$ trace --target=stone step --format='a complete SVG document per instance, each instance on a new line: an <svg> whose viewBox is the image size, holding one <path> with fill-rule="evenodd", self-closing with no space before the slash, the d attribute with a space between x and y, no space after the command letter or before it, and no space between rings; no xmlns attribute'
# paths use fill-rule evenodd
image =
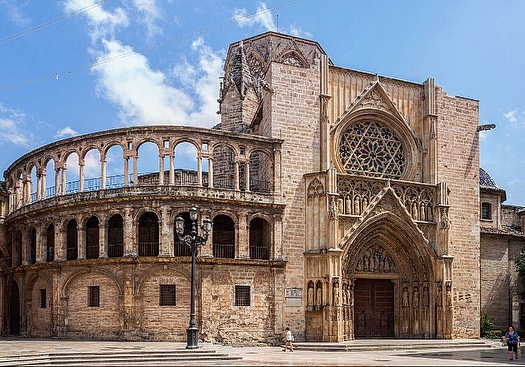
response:
<svg viewBox="0 0 525 367"><path fill-rule="evenodd" d="M172 364L176 365L187 364L193 362L205 362L238 360L243 358L222 353L217 353L213 350L182 350L180 351L140 351L118 352L90 352L40 353L35 353L16 356L4 356L0 357L0 366L66 366L110 366L157 365L168 365Z"/></svg>
<svg viewBox="0 0 525 367"><path fill-rule="evenodd" d="M312 351L325 351L329 352L336 351L348 352L355 351L365 351L369 350L373 351L382 350L400 350L424 348L427 349L460 349L483 348L493 348L493 343L482 340L454 341L432 340L385 340L369 342L361 340L357 342L352 341L340 343L328 343L300 342L294 343L294 349Z"/></svg>

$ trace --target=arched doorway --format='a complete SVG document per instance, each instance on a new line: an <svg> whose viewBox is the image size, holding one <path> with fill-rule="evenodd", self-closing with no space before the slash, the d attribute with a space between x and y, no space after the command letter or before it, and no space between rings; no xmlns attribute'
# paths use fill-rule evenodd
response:
<svg viewBox="0 0 525 367"><path fill-rule="evenodd" d="M343 324L347 339L363 337L429 338L436 337L437 321L436 308L430 306L435 304L436 284L435 274L436 258L435 253L421 234L413 224L391 212L384 212L365 219L354 233L346 238L342 263L342 286L347 295L343 300Z"/></svg>
<svg viewBox="0 0 525 367"><path fill-rule="evenodd" d="M16 281L13 281L10 291L9 304L9 335L20 335L20 298L19 289Z"/></svg>

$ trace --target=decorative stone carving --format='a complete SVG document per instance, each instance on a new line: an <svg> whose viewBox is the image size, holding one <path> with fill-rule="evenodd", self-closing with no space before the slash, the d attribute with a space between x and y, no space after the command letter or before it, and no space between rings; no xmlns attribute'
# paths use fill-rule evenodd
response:
<svg viewBox="0 0 525 367"><path fill-rule="evenodd" d="M356 271L365 272L388 273L397 273L397 270L394 261L388 254L384 248L378 245L377 245L372 248L368 249L363 255L362 259L359 260L357 264Z"/></svg>
<svg viewBox="0 0 525 367"><path fill-rule="evenodd" d="M309 184L308 189L308 197L314 197L312 196L322 195L325 193L323 184L316 178Z"/></svg>
<svg viewBox="0 0 525 367"><path fill-rule="evenodd" d="M406 165L403 143L394 132L380 122L372 120L365 120L363 121L357 121L347 127L341 135L339 146L339 158L344 170L350 174L359 174L374 177L399 178L403 175Z"/></svg>

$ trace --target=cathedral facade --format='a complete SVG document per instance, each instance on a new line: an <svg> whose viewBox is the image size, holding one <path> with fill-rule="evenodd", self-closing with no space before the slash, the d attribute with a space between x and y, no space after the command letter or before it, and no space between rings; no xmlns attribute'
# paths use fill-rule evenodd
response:
<svg viewBox="0 0 525 367"><path fill-rule="evenodd" d="M416 338L479 338L481 313L498 310L490 305L492 288L517 280L510 270L511 250L494 254L502 274L492 274L493 260L485 249L502 240L515 254L523 244L522 207L502 210L504 190L480 184L478 100L448 95L430 78L419 84L335 66L317 42L271 32L231 44L228 51L219 101L220 124L212 129L172 126L135 127L104 131L58 141L21 156L6 169L0 192L0 327L3 335L134 340L185 340L190 310L190 251L175 234L176 217L183 217L187 233L192 230L188 207L197 206L200 223L209 217L213 228L197 259L197 323L201 340L238 345L274 343L287 325L300 340L337 342L365 337ZM504 324L520 318L521 299L517 287L509 286L515 292L506 301L509 313L499 321ZM155 150L158 171L141 172L141 159L146 145ZM95 155L98 173L90 178L85 164ZM491 220L484 219L482 202L491 204ZM191 169L181 164L181 156L192 157ZM513 223L512 234L505 233L506 223Z"/></svg>

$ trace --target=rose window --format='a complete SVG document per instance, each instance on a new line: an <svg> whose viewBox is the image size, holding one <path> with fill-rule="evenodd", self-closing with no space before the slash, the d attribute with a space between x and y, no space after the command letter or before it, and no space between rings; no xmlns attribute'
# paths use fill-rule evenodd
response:
<svg viewBox="0 0 525 367"><path fill-rule="evenodd" d="M359 174L368 176L390 178L400 178L405 170L406 162L402 143L393 132L379 123L372 121L360 121L351 125L342 134L339 149L340 160L344 170L349 174Z"/></svg>

